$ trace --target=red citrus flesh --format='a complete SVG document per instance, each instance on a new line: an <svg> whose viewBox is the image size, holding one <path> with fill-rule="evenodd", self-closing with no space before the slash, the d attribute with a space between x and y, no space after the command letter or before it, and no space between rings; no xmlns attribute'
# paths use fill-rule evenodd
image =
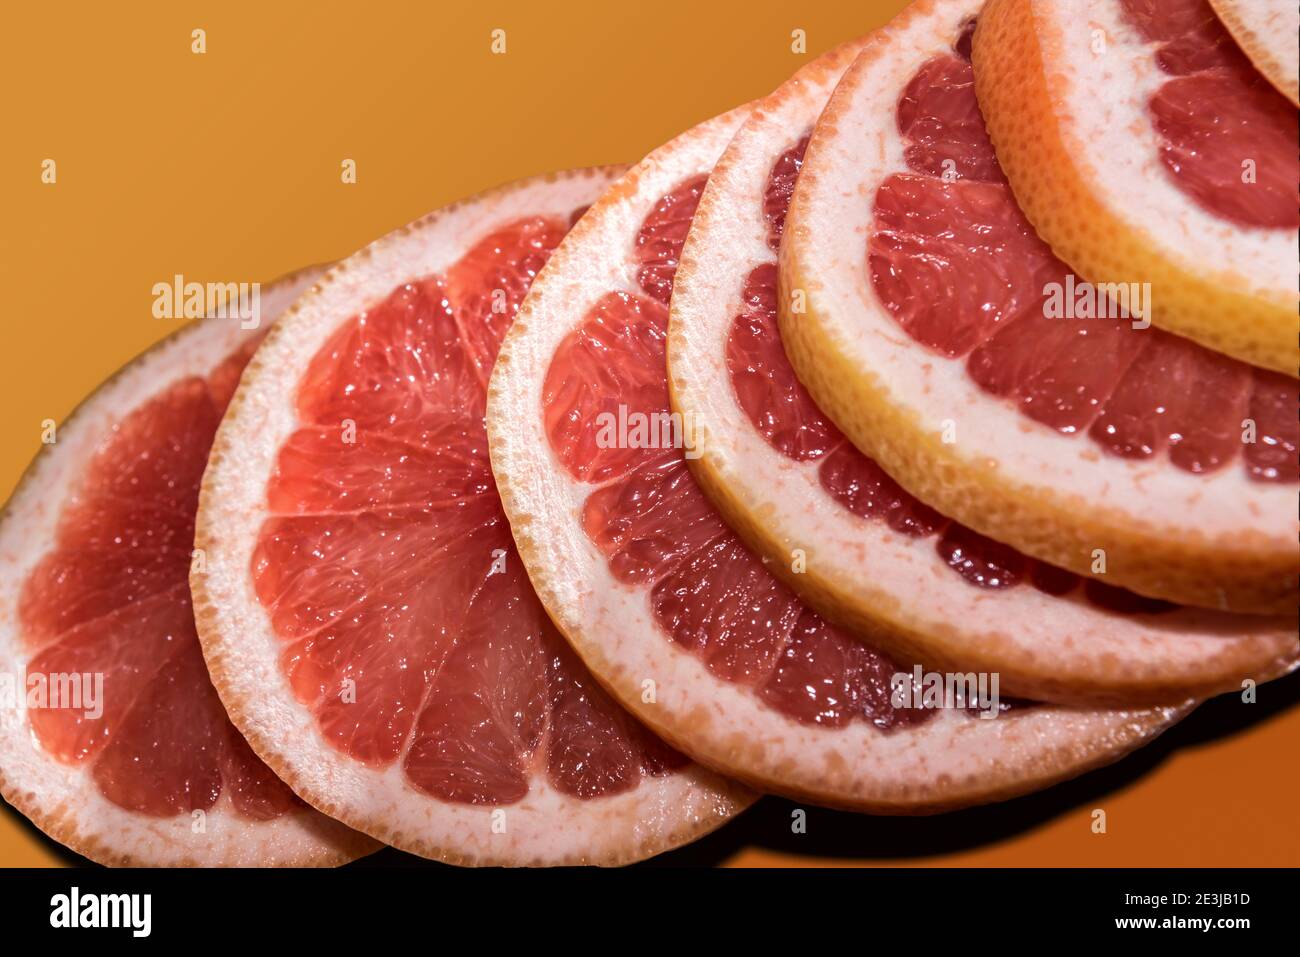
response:
<svg viewBox="0 0 1300 957"><path fill-rule="evenodd" d="M1205 0L1121 0L1126 16L1148 42L1159 43L1155 61L1169 77L1152 96L1148 104L1157 130L1162 138L1161 159L1171 180L1209 212L1246 227L1300 229L1300 208L1296 201L1297 166L1296 146L1300 125L1295 107L1253 67ZM1254 161L1254 181L1243 179L1244 159Z"/></svg>
<svg viewBox="0 0 1300 957"><path fill-rule="evenodd" d="M889 175L876 192L868 251L868 269L876 294L909 336L943 356L966 359L966 372L985 392L1015 404L1022 414L1066 434L1083 434L1108 454L1137 460L1164 456L1174 467L1206 475L1240 458L1249 478L1260 482L1300 482L1300 424L1294 412L1300 397L1295 379L1249 366L1155 328L1137 329L1126 319L1048 317L1043 306L1046 283L1067 287L1068 267L1054 256L1022 214L996 161L979 117L971 67L959 44L956 52L933 59L919 70L900 99L896 121L905 141L908 171ZM1247 419L1254 423L1253 441L1243 441ZM955 170L944 165L950 155L963 158Z"/></svg>
<svg viewBox="0 0 1300 957"><path fill-rule="evenodd" d="M858 517L881 521L897 532L918 538L935 537L935 547L949 568L975 587L1005 588L1028 583L1049 594L1061 596L1079 589L1089 601L1115 611L1154 613L1174 606L1094 581L1084 582L1072 573L1042 563L947 519L905 491L871 459L852 446L822 413L798 379L782 345L777 320L777 271L775 261L752 268L743 287L744 311L733 318L727 341L728 373L740 407L769 445L796 462L821 462L818 472L821 483L834 501ZM778 249L785 215L808 141L806 134L780 155L769 173L763 207L769 223L769 248ZM939 123L930 128L950 144L954 138Z"/></svg>
<svg viewBox="0 0 1300 957"><path fill-rule="evenodd" d="M28 674L103 674L103 718L88 718L84 709L50 707L31 711L31 727L44 749L61 762L90 765L94 782L104 798L125 809L161 818L211 808L225 791L237 815L252 820L270 820L301 804L296 797L255 755L230 723L210 681L195 628L188 582L200 483L216 428L256 343L250 342L225 359L206 377L184 377L125 416L94 453L76 494L61 511L55 544L24 582L19 603L20 628L31 651Z"/></svg>
<svg viewBox="0 0 1300 957"><path fill-rule="evenodd" d="M500 343L531 282L570 225L566 220L527 216L504 226L476 244L444 274L418 278L395 289L384 301L345 322L313 359L295 395L300 427L283 447L267 492L269 511L252 560L256 591L283 646L280 663L299 701L312 711L321 734L337 750L372 768L399 764L409 786L443 801L482 805L516 803L528 793L530 777L541 772L563 794L586 800L632 790L645 775L659 775L686 765L686 760L642 728L599 688L557 633L531 589L500 505L489 462L484 421L486 385Z"/></svg>
<svg viewBox="0 0 1300 957"><path fill-rule="evenodd" d="M678 224L693 213L704 179L698 177L685 181L660 200L641 228L635 249L653 250L658 269L638 273L642 295L611 292L602 297L557 349L548 368L543 389L544 425L552 449L571 476L593 485L581 512L584 530L620 581L649 587L652 612L666 639L700 659L714 676L752 689L765 705L800 722L835 728L859 719L881 730L916 725L932 718L934 711L893 708L889 680L899 670L886 656L854 640L803 605L728 528L695 483L680 449L601 445L597 432L602 413L651 416L666 415L670 409L665 363L668 297L684 232ZM772 414L769 423L785 430L798 454L820 455L830 428L805 418L792 423L785 412ZM759 392L771 385L760 372L749 383ZM780 220L785 199L771 199L774 220ZM778 388L774 409L790 394Z"/></svg>

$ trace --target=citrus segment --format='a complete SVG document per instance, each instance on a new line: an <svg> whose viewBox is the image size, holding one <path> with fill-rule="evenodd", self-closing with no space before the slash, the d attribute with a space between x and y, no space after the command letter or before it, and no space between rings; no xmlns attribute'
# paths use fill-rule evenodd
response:
<svg viewBox="0 0 1300 957"><path fill-rule="evenodd" d="M1296 110L1253 67L1221 25L1206 0L1123 0L1122 9L1147 42L1156 44L1155 61L1169 77L1148 101L1156 129L1162 138L1161 161L1176 184L1209 211L1247 227L1300 228L1300 209L1294 201L1296 164L1294 147L1300 131ZM1255 163L1255 178L1242 177L1242 159L1248 155Z"/></svg>
<svg viewBox="0 0 1300 957"><path fill-rule="evenodd" d="M677 256L688 232L691 220L707 180L707 175L697 175L678 184L671 192L660 198L654 209L642 224L635 240L634 260L638 266L637 281L643 291L663 305L667 305L671 295L673 278L678 264Z"/></svg>
<svg viewBox="0 0 1300 957"><path fill-rule="evenodd" d="M238 768L250 755L228 733L228 722L206 673L194 625L188 585L199 485L223 406L206 379L194 376L183 379L128 414L102 444L86 467L81 487L63 510L54 546L34 568L19 597L19 627L28 644L40 650L27 664L28 674L103 674L111 706L106 719L92 720L69 707L35 711L31 725L44 749L68 762L94 760L93 776L105 797L122 808L161 817L212 808L222 793L225 764ZM296 800L285 785L270 774L247 780L254 802L287 810ZM222 379L240 368L222 363ZM230 358L246 361L250 353L241 349Z"/></svg>
<svg viewBox="0 0 1300 957"><path fill-rule="evenodd" d="M384 767L399 759L410 785L440 800L479 804L510 804L527 795L530 764L543 756L551 784L564 793L589 799L633 789L643 772L662 773L686 762L644 762L644 736L635 736L606 696L574 667L527 584L496 497L482 426L484 381L514 312L535 275L568 229L565 218L533 217L505 224L472 246L441 276L404 283L380 304L343 323L331 342L315 355L295 401L302 429L290 436L267 487L268 500L282 510L265 521L253 559L253 581L279 635L288 642L281 661L300 702L313 710L322 733L334 747L370 766ZM329 425L351 422L364 429L364 441L340 443ZM359 702L346 694L353 687L367 691ZM323 474L330 475L327 495L317 489Z"/></svg>
<svg viewBox="0 0 1300 957"><path fill-rule="evenodd" d="M1196 473L1210 472L1234 460L1244 448L1240 429L1254 388L1266 388L1270 375L1166 333L1100 317L1072 321L1044 310L1044 289L1068 289L1068 267L1055 258L1020 211L998 167L980 119L969 62L952 52L927 61L910 81L896 113L909 173L890 174L877 189L867 256L872 285L882 303L911 337L949 358L967 357L967 373L987 392L1014 402L1024 415L1066 434L1087 434L1106 450L1132 458L1165 454L1174 466ZM947 177L940 168L947 152L978 159ZM1271 476L1248 468L1249 478L1300 482L1300 469ZM1266 447L1290 438L1268 433L1259 440ZM1134 441L1134 425L1149 433L1149 441ZM1291 383L1292 405L1300 403L1300 388Z"/></svg>
<svg viewBox="0 0 1300 957"><path fill-rule="evenodd" d="M204 556L194 550L194 531L200 484L215 430L262 332L242 330L233 322L209 318L139 359L85 402L13 498L0 541L4 562L13 573L5 600L10 624L0 646L30 689L32 680L45 678L52 693L68 692L80 681L82 694L44 701L9 719L1 768L8 798L57 838L104 863L244 865L338 863L373 849L373 843L308 809L253 753L228 719L206 670L196 630L188 577ZM318 274L306 273L263 294L264 320L272 319ZM64 822L45 816L61 800L70 813Z"/></svg>
<svg viewBox="0 0 1300 957"><path fill-rule="evenodd" d="M520 183L445 211L388 238L346 262L267 344L221 433L199 534L216 542L223 595L252 594L242 609L205 591L214 619L203 635L224 696L256 748L311 802L359 828L407 850L457 863L619 863L645 857L716 826L748 801L741 790L695 766L644 730L594 682L563 642L533 592L498 501L483 430L486 384L498 347L529 287L579 213L611 178L604 170ZM240 487L241 502L218 491L241 483L248 432L260 428L266 406L284 411L256 453L261 493ZM242 500L251 503L233 541L223 532L224 515L239 514ZM262 729L272 720L292 721L297 734L270 737ZM242 659L266 676L264 688L245 677ZM234 623L226 605L257 623L251 632Z"/></svg>
<svg viewBox="0 0 1300 957"><path fill-rule="evenodd" d="M983 12L973 45L977 93L1000 162L1029 221L1059 256L1092 283L1113 285L1134 314L1218 352L1294 377L1297 373L1295 263L1298 254L1296 188L1300 165L1296 157L1297 111L1247 61L1204 0L1063 0L993 0ZM1275 17L1295 27L1294 10ZM1294 38L1279 31L1277 43L1294 46Z"/></svg>

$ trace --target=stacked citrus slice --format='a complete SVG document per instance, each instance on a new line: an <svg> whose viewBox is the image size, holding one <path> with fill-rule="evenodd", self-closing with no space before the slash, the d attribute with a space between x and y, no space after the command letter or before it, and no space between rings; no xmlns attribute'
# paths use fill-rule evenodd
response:
<svg viewBox="0 0 1300 957"><path fill-rule="evenodd" d="M1112 299L1094 295L1038 237L1017 204L982 124L971 81L969 5L950 0L914 5L879 36L839 83L812 135L785 225L779 306L782 339L803 385L844 434L912 494L948 517L1046 563L1154 598L1235 612L1294 615L1300 556L1294 500L1298 481L1295 379L1242 363L1132 318L1108 316ZM1132 155L1133 151L1088 149L1088 155Z"/></svg>
<svg viewBox="0 0 1300 957"><path fill-rule="evenodd" d="M206 557L192 548L199 484L220 417L265 327L246 329L235 319L210 318L188 327L139 358L85 400L69 420L59 425L18 486L0 528L0 674L6 681L0 717L0 786L6 799L57 840L103 864L146 866L332 865L368 853L379 845L305 806L251 751L227 718L203 664L187 580L192 567L201 573ZM319 275L311 270L281 281L260 294L262 319L268 323Z"/></svg>
<svg viewBox="0 0 1300 957"><path fill-rule="evenodd" d="M947 519L913 497L843 437L814 404L789 365L777 326L777 248L809 135L838 78L863 48L876 57L907 38L905 20L861 43L848 46L802 72L760 105L735 136L711 175L695 215L674 284L667 353L674 410L706 428L690 465L713 501L748 544L771 559L770 567L820 611L902 654L936 665L999 672L1004 691L1057 701L1176 701L1238 687L1244 678L1269 678L1288 666L1296 645L1293 622L1174 607L1045 565ZM955 31L979 4L952 6L936 50L919 56L942 64L946 95L971 116L970 72ZM926 120L942 136L947 115Z"/></svg>
<svg viewBox="0 0 1300 957"><path fill-rule="evenodd" d="M380 240L336 267L281 321L254 358L219 432L204 483L196 541L208 554L208 572L194 578L198 626L213 679L233 720L259 755L306 800L349 825L405 850L451 862L482 864L622 863L659 852L714 828L752 800L744 790L691 763L648 733L598 687L548 621L515 553L489 468L483 422L487 380L499 343L532 279L571 224L616 176L607 168L533 179L454 205Z"/></svg>
<svg viewBox="0 0 1300 957"><path fill-rule="evenodd" d="M1295 277L1300 219L1296 196L1300 168L1296 106L1255 69L1204 0L992 0L983 12L974 51L979 100L1000 160L1024 214L1056 253L1090 283L1115 284L1124 302L1130 284L1138 283L1138 311L1161 327L1233 356L1295 378L1300 361L1296 332L1297 294ZM1223 4L1242 39L1276 71L1287 68L1266 50L1287 47L1288 87L1296 85L1296 28L1300 20L1291 4ZM1259 41L1261 29L1273 37L1267 46Z"/></svg>
<svg viewBox="0 0 1300 957"><path fill-rule="evenodd" d="M594 674L647 725L700 761L762 788L835 806L911 813L974 803L1029 791L1122 755L1168 726L1178 709L1093 711L1027 704L978 714L965 708L916 709L894 694L911 687L913 662L899 664L842 632L800 602L731 531L694 483L686 464L691 424L670 418L665 355L669 303L681 245L710 169L750 111L742 109L700 125L650 155L600 199L561 246L529 295L504 344L493 375L489 407L492 464L522 557L547 609ZM821 84L847 54L839 53L807 70L796 83Z"/></svg>
<svg viewBox="0 0 1300 957"><path fill-rule="evenodd" d="M0 708L0 784L6 797L56 838L107 864L334 864L388 844L453 864L631 863L694 839L725 823L764 791L871 813L927 813L1026 794L1117 759L1160 734L1204 698L1295 669L1300 477L1296 331L1296 49L1274 36L1295 17L1236 0L919 0L886 27L813 60L769 96L693 127L630 168L597 168L524 180L449 206L377 241L333 268L277 284L266 299L271 334L210 320L166 342L95 393L33 466L0 524L0 680L22 673L25 708Z"/></svg>

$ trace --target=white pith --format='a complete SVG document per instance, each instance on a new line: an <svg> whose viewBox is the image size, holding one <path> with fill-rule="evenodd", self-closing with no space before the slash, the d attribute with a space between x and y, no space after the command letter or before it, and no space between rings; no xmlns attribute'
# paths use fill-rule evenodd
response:
<svg viewBox="0 0 1300 957"><path fill-rule="evenodd" d="M634 237L652 205L684 180L710 170L751 110L742 108L690 130L644 160L602 199L559 248L533 287L504 343L490 386L489 413L492 464L513 531L536 588L551 615L597 677L648 725L699 760L770 790L833 805L903 813L975 803L1037 788L1117 757L1158 733L1181 713L1181 709L1091 711L1045 706L993 721L946 712L917 728L881 733L858 720L839 730L801 724L762 703L750 689L714 678L699 658L675 645L652 615L648 588L620 583L581 526L582 506L594 487L572 478L552 450L543 423L543 384L555 350L601 297L612 291L639 295L632 255ZM654 682L654 702L643 700L647 681Z"/></svg>
<svg viewBox="0 0 1300 957"><path fill-rule="evenodd" d="M1190 270L1219 272L1242 277L1244 287L1258 296L1295 303L1296 297L1295 265L1300 251L1300 239L1295 230L1244 228L1205 209L1175 184L1158 157L1163 139L1155 128L1148 105L1150 97L1172 76L1161 70L1154 57L1161 43L1148 43L1128 20L1118 0L1055 0L1034 7L1047 50L1059 51L1060 61L1048 67L1061 76L1063 100L1058 113L1069 141L1078 144L1072 155L1104 205L1122 218L1129 229L1145 236L1164 256ZM1105 31L1105 54L1092 53L1093 30ZM1113 281L1143 281L1137 277L1108 277Z"/></svg>
<svg viewBox="0 0 1300 957"><path fill-rule="evenodd" d="M1159 615L1120 615L1105 611L1079 597L1055 598L1026 584L1002 590L975 587L951 570L937 552L933 535L919 538L894 532L881 520L861 519L830 497L818 478L823 459L799 463L770 446L737 401L725 357L732 319L743 311L743 283L751 269L777 259L767 244L768 225L761 204L774 161L811 128L851 57L843 56L818 73L806 71L763 103L736 135L713 172L685 246L673 296L669 358L676 409L703 426L702 461L782 547L768 557L787 565L797 548L806 554L809 574L881 626L916 631L940 659L980 661L1002 672L1003 688L1068 701L1105 692L1117 699L1155 686L1172 701L1215 685L1217 690L1238 685L1244 676L1276 673L1282 661L1295 655L1295 629L1289 622L1236 616L1188 608ZM958 18L979 8L969 3Z"/></svg>
<svg viewBox="0 0 1300 957"><path fill-rule="evenodd" d="M1207 551L1240 549L1246 541L1274 553L1292 549L1299 529L1293 485L1250 481L1239 455L1210 475L1197 475L1172 465L1163 454L1148 460L1128 460L1109 454L1085 435L1067 435L1024 416L1012 402L986 394L965 371L965 359L946 359L910 338L878 299L868 272L866 249L877 187L892 174L907 171L895 116L898 94L926 61L950 49L955 37L953 7L940 7L942 15L915 19L895 37L891 56L874 58L869 69L851 71L834 95L844 108L833 136L818 138L800 190L807 236L840 237L837 241L800 244L800 273L811 278L807 292L837 349L855 366L872 371L889 404L915 416L919 429L938 438L951 424L957 441L948 448L971 473L995 474L1003 484L1051 500L1061 524L1103 506L1116 521L1162 538L1202 542ZM1132 129L1125 129L1125 148L1088 148L1087 161L1109 158L1141 166L1142 173L1110 173L1112 188L1142 182L1131 190L1173 201L1152 149L1133 148ZM1097 115L1120 94L1094 77L1091 85L1077 79L1079 96L1087 95ZM1266 243L1245 259L1269 261L1275 273L1280 256L1293 265L1296 254ZM1086 42L1088 17L1076 9L1072 42ZM1111 56L1127 55L1120 27L1112 24ZM1223 237L1223 223L1202 223L1211 234ZM1204 261L1222 262L1235 252L1221 250ZM1177 192L1179 207L1185 214L1189 199ZM1135 197L1126 195L1123 208L1132 210ZM1116 114L1110 114L1112 129L1122 125Z"/></svg>
<svg viewBox="0 0 1300 957"><path fill-rule="evenodd" d="M719 825L751 800L742 790L695 764L661 777L646 777L631 791L593 800L578 800L554 790L539 769L530 780L527 796L512 805L476 806L443 802L417 791L405 779L400 759L384 769L367 768L325 742L310 711L298 702L278 662L283 646L255 592L249 565L266 512L266 488L280 448L299 425L294 405L297 386L314 355L341 324L385 298L397 285L445 270L486 233L522 215L567 216L593 201L615 175L611 170L588 170L529 180L447 208L382 239L337 266L288 315L256 355L219 434L200 506L200 535L208 534L208 568L199 619L207 661L232 717L261 756L309 802L354 827L401 848L454 863L497 864L621 863L661 851Z"/></svg>
<svg viewBox="0 0 1300 957"><path fill-rule="evenodd" d="M244 866L338 864L374 849L376 845L308 807L262 822L239 816L226 787L217 802L198 819L186 813L163 819L125 810L104 798L91 776L92 762L76 765L65 764L45 753L22 710L0 708L0 771L5 797L56 839L102 863L153 866ZM16 611L22 587L55 538L61 508L79 484L92 454L125 415L187 375L206 376L249 335L235 320L201 320L139 358L91 396L57 432L57 442L38 459L7 506L0 536L0 672L22 677L33 652L25 648ZM263 321L269 323L321 274L309 269L262 290Z"/></svg>

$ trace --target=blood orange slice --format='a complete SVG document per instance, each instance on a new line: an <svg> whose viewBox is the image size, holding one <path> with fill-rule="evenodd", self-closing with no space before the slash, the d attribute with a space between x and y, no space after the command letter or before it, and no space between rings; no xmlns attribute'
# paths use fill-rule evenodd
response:
<svg viewBox="0 0 1300 957"><path fill-rule="evenodd" d="M798 601L730 531L693 482L669 408L664 350L671 285L682 243L709 170L749 112L744 108L700 125L653 153L602 197L563 244L533 288L502 348L490 387L489 414L492 465L522 558L546 608L597 678L647 724L696 759L764 788L830 805L887 812L918 812L992 800L1034 789L1115 758L1155 735L1177 716L1178 709L1092 711L1030 705L980 718L956 709L913 710L892 695L897 665L834 628Z"/></svg>
<svg viewBox="0 0 1300 957"><path fill-rule="evenodd" d="M217 423L262 330L243 330L235 319L207 319L187 328L134 361L85 400L33 463L8 504L0 532L0 784L4 797L53 838L102 864L143 866L336 865L376 849L376 843L307 807L258 760L226 717L203 664L187 582L192 565L201 568L203 555L192 551L199 484ZM290 276L260 293L261 317L267 324L317 277L315 271Z"/></svg>
<svg viewBox="0 0 1300 957"><path fill-rule="evenodd" d="M306 800L359 830L421 855L461 864L623 863L660 852L716 827L752 799L743 789L691 763L658 741L599 689L548 621L513 547L489 469L483 420L487 380L498 345L533 277L576 217L614 178L614 170L588 170L526 181L444 209L369 246L336 268L282 322L259 350L220 430L202 492L197 541L209 552L209 572L195 581L200 632L213 679L230 713L257 752Z"/></svg>
<svg viewBox="0 0 1300 957"><path fill-rule="evenodd" d="M1158 329L1115 318L1087 318L1088 297L1069 292L1071 309L1054 315L1074 278L1034 233L1017 206L982 127L968 62L971 4L948 0L912 6L870 45L839 83L811 138L789 210L780 255L780 325L783 343L804 386L845 435L915 497L976 531L1053 565L1155 598L1236 612L1293 615L1297 596L1297 385L1295 380L1242 364Z"/></svg>
<svg viewBox="0 0 1300 957"><path fill-rule="evenodd" d="M1290 4L1276 3L1271 0L1209 0L1216 14L1257 69L1296 106L1300 106L1300 42L1293 42L1300 33L1300 7Z"/></svg>
<svg viewBox="0 0 1300 957"><path fill-rule="evenodd" d="M1294 377L1298 367L1295 266L1300 248L1296 185L1300 178L1296 107L1255 70L1203 0L994 0L983 13L974 48L978 94L998 156L1025 215L1058 255L1093 283L1150 283L1143 311L1157 325L1217 350ZM1295 10L1286 12L1292 31L1277 36L1295 58Z"/></svg>
<svg viewBox="0 0 1300 957"><path fill-rule="evenodd" d="M1262 679L1285 669L1298 652L1293 623L1168 606L1051 568L946 519L908 494L837 432L798 382L782 347L777 325L777 249L808 136L836 82L864 44L852 44L808 67L760 104L731 142L712 173L694 217L674 281L667 350L673 408L685 419L707 426L691 465L697 479L732 527L811 605L909 660L915 655L934 666L999 672L1004 691L1055 701L1178 701L1239 687L1244 678Z"/></svg>

